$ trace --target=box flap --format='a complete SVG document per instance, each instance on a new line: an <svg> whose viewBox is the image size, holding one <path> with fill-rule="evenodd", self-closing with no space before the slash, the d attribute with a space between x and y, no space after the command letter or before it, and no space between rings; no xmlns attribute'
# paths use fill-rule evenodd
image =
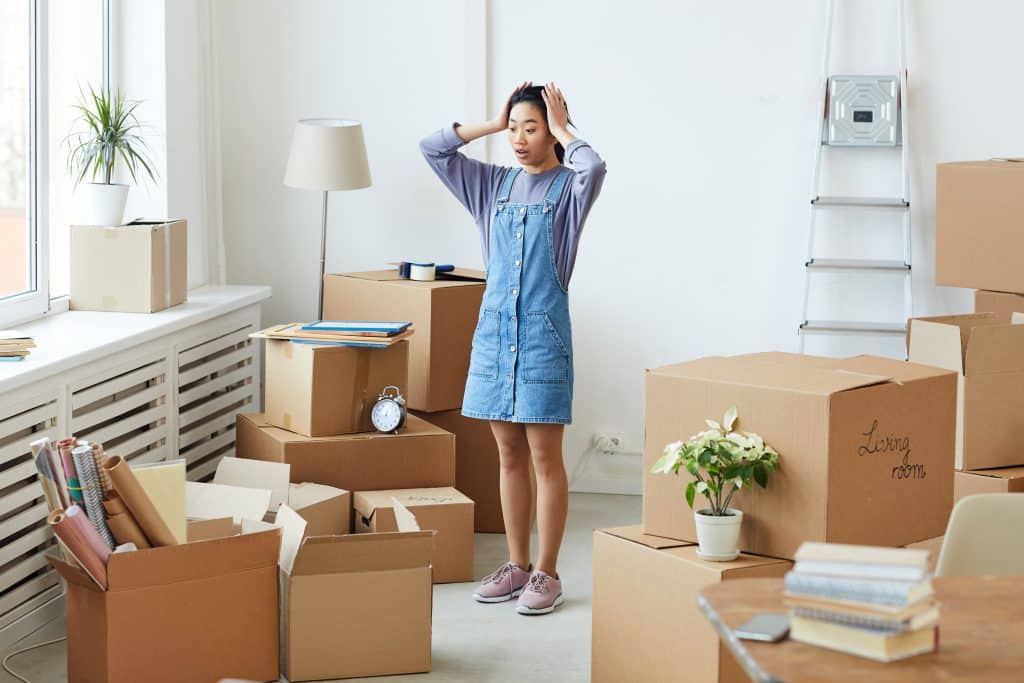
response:
<svg viewBox="0 0 1024 683"><path fill-rule="evenodd" d="M982 476L1010 480L1024 479L1024 466L999 468L980 470L976 470L963 473L973 476Z"/></svg>
<svg viewBox="0 0 1024 683"><path fill-rule="evenodd" d="M254 489L265 489L271 492L268 510L272 511L288 500L290 472L290 464L232 457L225 457L219 462L212 483Z"/></svg>
<svg viewBox="0 0 1024 683"><path fill-rule="evenodd" d="M339 496L343 496L348 492L336 487L309 482L295 483L289 485L288 504L295 511Z"/></svg>
<svg viewBox="0 0 1024 683"><path fill-rule="evenodd" d="M484 271L466 268L457 268L447 273L438 274L434 281L418 281L400 277L396 267L391 269L384 270L344 273L331 275L356 279L383 282L391 282L409 285L419 288L431 288L473 285L480 285L486 281L486 275Z"/></svg>
<svg viewBox="0 0 1024 683"><path fill-rule="evenodd" d="M331 436L309 437L273 426L266 419L263 413L257 414L246 414L242 416L251 422L267 436L279 443L285 444L298 442L305 443L312 443L326 441L360 441L383 438L392 439L402 439L429 434L449 434L451 433L410 413L407 417L406 425L396 434L382 434L375 432L362 432Z"/></svg>
<svg viewBox="0 0 1024 683"><path fill-rule="evenodd" d="M102 593L103 589L98 586L95 581L88 576L81 568L70 565L62 558L59 551L56 548L46 551L45 556L47 560L57 571L63 578L69 582L95 592Z"/></svg>
<svg viewBox="0 0 1024 683"><path fill-rule="evenodd" d="M403 569L430 566L432 557L435 531L414 531L413 532L375 533L309 537L301 545L291 572L292 576L320 574Z"/></svg>
<svg viewBox="0 0 1024 683"><path fill-rule="evenodd" d="M218 484L193 482L186 482L186 516L190 519L211 519L225 517L232 517L235 524L240 524L242 519L262 519L270 506L271 492L267 489L256 489Z"/></svg>
<svg viewBox="0 0 1024 683"><path fill-rule="evenodd" d="M371 494L374 492L355 492L353 495L353 508L359 515L367 519L371 518L377 507L383 500ZM391 503L388 499L387 504Z"/></svg>
<svg viewBox="0 0 1024 683"><path fill-rule="evenodd" d="M275 525L282 529L282 540L279 561L280 568L287 573L291 573L306 529L306 521L285 503L278 509L275 519Z"/></svg>
<svg viewBox="0 0 1024 683"><path fill-rule="evenodd" d="M661 549L690 546L694 544L689 542L644 534L640 525L633 526L598 529L595 532L614 536L629 541L644 545L653 549Z"/></svg>
<svg viewBox="0 0 1024 683"><path fill-rule="evenodd" d="M227 537L235 534L235 525L232 517L228 516L226 517L210 519L200 519L189 521L187 525L187 541L192 542Z"/></svg>
<svg viewBox="0 0 1024 683"><path fill-rule="evenodd" d="M353 498L359 500L355 507L366 517L376 509L380 507L392 507L392 499L396 499L405 506L411 508L418 506L450 505L469 504L474 503L471 499L453 487L436 487L432 488L401 489L357 492Z"/></svg>
<svg viewBox="0 0 1024 683"><path fill-rule="evenodd" d="M1024 320L1024 316L1015 313L1013 317L989 312L921 318L911 320L909 339L909 356L912 361L959 371L965 375L1024 370L1024 325L1019 324Z"/></svg>
<svg viewBox="0 0 1024 683"><path fill-rule="evenodd" d="M1018 324L1007 324L1009 325L981 326L973 328L968 344L965 359L965 376L997 372L1005 372L1024 371L1024 325Z"/></svg>

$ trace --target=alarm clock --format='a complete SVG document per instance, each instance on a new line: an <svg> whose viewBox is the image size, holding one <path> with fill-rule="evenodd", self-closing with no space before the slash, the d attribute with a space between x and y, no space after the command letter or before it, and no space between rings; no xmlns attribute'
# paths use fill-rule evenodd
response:
<svg viewBox="0 0 1024 683"><path fill-rule="evenodd" d="M400 390L395 385L389 385L383 389L371 411L371 422L376 429L383 433L394 433L406 423L406 399L401 395ZM394 390L394 394L389 396L389 390Z"/></svg>

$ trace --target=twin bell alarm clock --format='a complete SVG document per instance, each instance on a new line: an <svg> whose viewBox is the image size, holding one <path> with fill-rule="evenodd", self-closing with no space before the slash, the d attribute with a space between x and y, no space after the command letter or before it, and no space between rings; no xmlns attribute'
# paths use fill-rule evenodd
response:
<svg viewBox="0 0 1024 683"><path fill-rule="evenodd" d="M371 422L376 429L383 433L393 433L405 425L407 413L406 402L398 387L390 385L383 389L371 410ZM393 396L389 391L393 390Z"/></svg>

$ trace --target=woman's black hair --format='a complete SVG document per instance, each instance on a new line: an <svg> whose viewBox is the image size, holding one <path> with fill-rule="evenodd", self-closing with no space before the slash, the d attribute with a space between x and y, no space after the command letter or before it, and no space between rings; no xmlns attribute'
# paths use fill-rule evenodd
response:
<svg viewBox="0 0 1024 683"><path fill-rule="evenodd" d="M509 101L508 108L510 112L513 106L519 103L529 103L538 107L541 111L546 123L547 119L547 107L542 94L544 90L544 86L530 86L520 90L512 95ZM556 142L555 147L555 152L558 162L562 164L564 157L564 148L560 143ZM567 120L570 125L574 125L568 115L568 109L566 104L567 116Z"/></svg>

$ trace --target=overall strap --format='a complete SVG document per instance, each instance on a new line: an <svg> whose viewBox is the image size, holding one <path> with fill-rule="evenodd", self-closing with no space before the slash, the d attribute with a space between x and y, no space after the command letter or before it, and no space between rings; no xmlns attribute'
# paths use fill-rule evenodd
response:
<svg viewBox="0 0 1024 683"><path fill-rule="evenodd" d="M520 168L514 168L507 171L497 194L497 203L500 204L508 201L513 184L522 169Z"/></svg>
<svg viewBox="0 0 1024 683"><path fill-rule="evenodd" d="M564 185L573 173L571 169L563 167L553 180L547 194L546 201L552 204L556 204L562 193Z"/></svg>

